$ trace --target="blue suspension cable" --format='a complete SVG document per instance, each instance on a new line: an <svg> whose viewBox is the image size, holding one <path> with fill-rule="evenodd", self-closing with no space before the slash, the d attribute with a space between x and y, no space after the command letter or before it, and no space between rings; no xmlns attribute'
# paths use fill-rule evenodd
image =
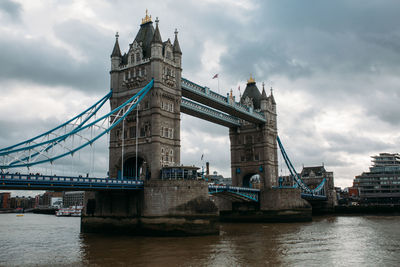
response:
<svg viewBox="0 0 400 267"><path fill-rule="evenodd" d="M109 117L118 112L130 104L132 105L129 108L122 116L106 129L102 132L90 140L74 149L60 155L47 159L35 162L17 164L17 162L21 162L21 160L12 162L12 164L0 166L1 169L21 167L27 167L47 162L51 163L56 160L66 156L74 154L77 151L91 144L100 138L100 137L109 132L115 127L137 106L147 93L153 86L154 81L152 79L147 85L136 94L129 99L121 105L113 110L107 114L92 122L79 128L76 128L70 132L66 134L48 141L42 142L42 144L55 143L50 145L52 147L60 143L61 141L66 139L66 138L86 129L93 126L97 123ZM19 149L15 149L11 151L5 152L0 153L0 156L8 155L8 154L31 149L38 146L37 144L23 148ZM61 127L58 125L57 129ZM62 125L66 125L65 123ZM43 134L39 136L43 136Z"/></svg>

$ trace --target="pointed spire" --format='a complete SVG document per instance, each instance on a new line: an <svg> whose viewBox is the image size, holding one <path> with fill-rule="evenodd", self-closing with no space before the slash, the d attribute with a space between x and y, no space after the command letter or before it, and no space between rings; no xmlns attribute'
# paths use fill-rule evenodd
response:
<svg viewBox="0 0 400 267"><path fill-rule="evenodd" d="M270 93L271 92L270 96L271 102L272 104L276 104L273 94L273 89L271 85Z"/></svg>
<svg viewBox="0 0 400 267"><path fill-rule="evenodd" d="M161 34L160 36L160 34L158 25L159 21L158 17L157 16L155 21L156 23L156 28L151 43L158 43L162 44Z"/></svg>
<svg viewBox="0 0 400 267"><path fill-rule="evenodd" d="M173 47L173 52L175 53L182 54L179 43L177 35L178 35L178 32L176 28L175 31L175 37Z"/></svg>
<svg viewBox="0 0 400 267"><path fill-rule="evenodd" d="M261 100L267 100L267 97L264 86L265 85L263 81L262 86L263 87L262 90Z"/></svg>
<svg viewBox="0 0 400 267"><path fill-rule="evenodd" d="M121 57L121 53L118 41L119 35L117 31L115 36L116 38L116 39L114 47L112 52L111 57Z"/></svg>

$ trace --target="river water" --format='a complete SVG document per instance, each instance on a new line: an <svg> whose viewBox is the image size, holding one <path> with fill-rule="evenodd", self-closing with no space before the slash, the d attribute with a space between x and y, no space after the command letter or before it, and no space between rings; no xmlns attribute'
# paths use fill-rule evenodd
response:
<svg viewBox="0 0 400 267"><path fill-rule="evenodd" d="M221 224L221 232L219 236L165 238L121 236L111 236L95 234L80 234L80 218L57 217L50 215L25 214L19 217L14 214L0 214L0 266L43 265L49 266L62 265L87 266L197 266L358 266L400 266L400 216L338 216L315 217L313 222L285 224Z"/></svg>

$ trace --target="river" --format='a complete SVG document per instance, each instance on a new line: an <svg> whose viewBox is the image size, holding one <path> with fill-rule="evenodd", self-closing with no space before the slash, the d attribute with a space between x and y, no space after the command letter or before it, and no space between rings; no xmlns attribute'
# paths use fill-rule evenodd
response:
<svg viewBox="0 0 400 267"><path fill-rule="evenodd" d="M80 233L80 218L58 217L49 215L26 214L18 217L14 214L0 214L0 266L44 265L51 266L64 265L85 266L89 265L96 266L228 266L379 266L400 266L400 216L331 216L315 217L313 221L308 223L274 224L267 223L245 224L221 224L221 232L219 236L165 238L121 236L112 236Z"/></svg>

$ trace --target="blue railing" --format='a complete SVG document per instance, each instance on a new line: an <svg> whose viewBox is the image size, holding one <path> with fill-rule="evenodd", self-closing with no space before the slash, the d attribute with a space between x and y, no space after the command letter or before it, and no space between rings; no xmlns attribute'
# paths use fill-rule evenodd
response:
<svg viewBox="0 0 400 267"><path fill-rule="evenodd" d="M117 190L137 190L143 188L143 181L139 180L120 180L108 178L79 177L65 176L57 176L26 174L9 174L0 174L0 188L6 189L45 190Z"/></svg>
<svg viewBox="0 0 400 267"><path fill-rule="evenodd" d="M249 188L241 187L227 186L209 185L209 194L225 193L229 193L240 197L248 200L258 202L259 200L259 194L260 190L258 189Z"/></svg>

